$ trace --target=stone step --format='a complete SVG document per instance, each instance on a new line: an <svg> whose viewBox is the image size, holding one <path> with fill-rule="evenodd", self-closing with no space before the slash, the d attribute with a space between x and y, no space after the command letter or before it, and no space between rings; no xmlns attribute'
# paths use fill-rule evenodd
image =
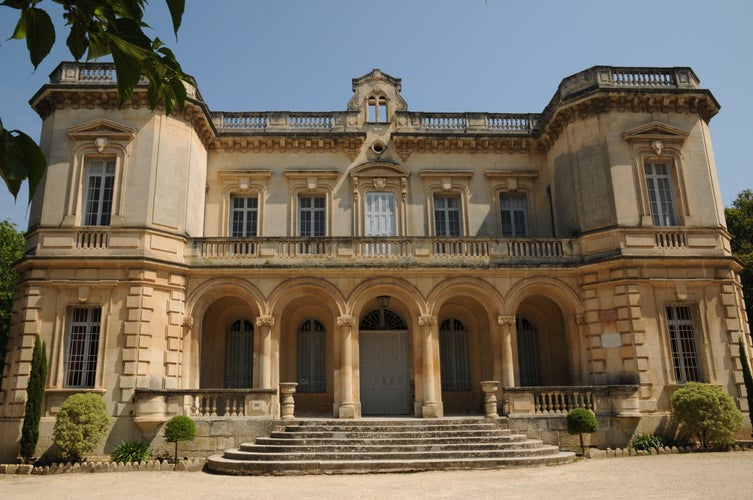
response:
<svg viewBox="0 0 753 500"><path fill-rule="evenodd" d="M227 474L244 475L285 475L308 474L340 474L406 472L441 470L485 469L566 464L573 461L574 454L570 452L558 452L544 456L522 456L498 458L467 458L408 460L356 460L334 461L308 461L304 460L288 461L244 461L225 458L219 455L209 457L207 465L210 470Z"/></svg>
<svg viewBox="0 0 753 500"><path fill-rule="evenodd" d="M244 443L239 446L240 451L277 453L282 452L307 452L318 451L327 452L338 451L346 448L355 452L369 453L413 450L418 451L464 451L493 450L523 450L541 448L542 441L529 439L516 442L469 442L435 443L350 443L346 444L325 442L318 444L269 444L265 441L253 443Z"/></svg>
<svg viewBox="0 0 753 500"><path fill-rule="evenodd" d="M401 425L397 423L390 425L380 425L377 423L355 425L351 423L345 424L335 424L308 423L304 424L286 425L281 431L294 433L305 432L341 431L352 432L367 432L380 431L389 432L394 431L409 432L421 431L444 432L475 431L479 432L490 431L509 433L509 429L502 429L490 423L465 423L418 425L414 424L410 425Z"/></svg>
<svg viewBox="0 0 753 500"><path fill-rule="evenodd" d="M434 426L471 425L482 425L496 428L498 424L489 422L485 417L451 417L432 419L412 418L408 417L404 418L397 417L393 418L370 418L344 420L346 419L340 419L315 418L311 419L294 419L286 422L287 425L303 427L306 426L371 426L376 425L380 427L386 427L401 426L399 427L411 426L424 428ZM500 418L499 421L504 422L507 418Z"/></svg>
<svg viewBox="0 0 753 500"><path fill-rule="evenodd" d="M244 451L236 449L227 450L223 453L224 458L245 461L294 461L298 460L315 462L322 461L335 461L358 460L362 461L375 460L421 460L467 458L503 458L521 456L535 456L550 455L559 451L555 446L540 446L527 449L470 450L432 450L424 451L414 450L392 451L375 451L369 452L344 449L337 451L326 451L316 450L309 452L284 452Z"/></svg>
<svg viewBox="0 0 753 500"><path fill-rule="evenodd" d="M254 443L268 445L310 445L323 445L332 444L349 445L380 444L384 445L395 444L410 444L419 445L432 444L437 445L459 443L474 443L478 444L491 443L515 443L527 440L526 436L521 434L515 434L499 436L434 436L430 437L417 434L410 436L386 435L377 437L367 436L356 437L352 436L348 437L344 436L338 437L330 436L308 437L286 436L259 437Z"/></svg>
<svg viewBox="0 0 753 500"><path fill-rule="evenodd" d="M458 430L446 431L424 430L417 429L408 431L379 429L375 428L370 431L348 431L336 429L328 431L273 432L270 437L283 440L304 439L381 439L385 438L398 439L406 439L421 438L425 439L438 438L450 438L454 437L463 438L473 437L498 439L513 436L512 434L500 432L496 430L486 430L482 431L472 430L468 431Z"/></svg>

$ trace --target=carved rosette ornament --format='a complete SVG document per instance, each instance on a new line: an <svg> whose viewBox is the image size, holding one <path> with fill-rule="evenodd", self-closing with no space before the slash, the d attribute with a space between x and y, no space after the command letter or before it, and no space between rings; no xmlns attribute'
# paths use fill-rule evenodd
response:
<svg viewBox="0 0 753 500"><path fill-rule="evenodd" d="M515 324L515 316L507 315L498 315L497 318L498 325L503 326L511 326Z"/></svg>
<svg viewBox="0 0 753 500"><path fill-rule="evenodd" d="M430 315L419 315L418 320L418 324L421 326L432 326L436 325L437 321L436 316Z"/></svg>
<svg viewBox="0 0 753 500"><path fill-rule="evenodd" d="M274 326L274 317L271 315L260 315L260 316L256 318L256 326L260 327L264 327L265 326L270 327Z"/></svg>
<svg viewBox="0 0 753 500"><path fill-rule="evenodd" d="M182 317L182 326L188 328L192 328L194 324L194 318L191 316L187 315Z"/></svg>
<svg viewBox="0 0 753 500"><path fill-rule="evenodd" d="M336 322L337 320L337 326L342 327L350 327L354 326L355 322L355 320L353 316L349 315L345 315L341 316L338 316Z"/></svg>

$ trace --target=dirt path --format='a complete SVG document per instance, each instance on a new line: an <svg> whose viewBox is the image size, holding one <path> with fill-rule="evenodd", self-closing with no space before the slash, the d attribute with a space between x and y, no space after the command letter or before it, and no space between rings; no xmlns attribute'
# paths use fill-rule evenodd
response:
<svg viewBox="0 0 753 500"><path fill-rule="evenodd" d="M7 499L88 499L121 498L125 499L174 498L182 500L212 498L228 499L247 498L270 499L390 499L394 498L475 499L496 497L529 498L599 498L603 499L698 498L753 499L753 452L741 452L630 457L594 460L581 460L570 465L519 469L456 471L402 474L329 476L249 477L218 476L199 472L147 472L70 474L50 476L30 476L0 475L0 497Z"/></svg>

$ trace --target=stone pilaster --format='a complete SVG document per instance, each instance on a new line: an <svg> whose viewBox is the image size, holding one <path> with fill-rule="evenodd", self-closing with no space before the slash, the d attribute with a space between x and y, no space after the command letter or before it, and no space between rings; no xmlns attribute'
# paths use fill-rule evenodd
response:
<svg viewBox="0 0 753 500"><path fill-rule="evenodd" d="M123 367L119 382L120 394L120 402L118 410L130 401L136 388L153 388L150 383L155 374L151 373L150 350L158 346L154 346L153 331L151 323L154 310L152 299L155 291L153 286L156 281L156 272L147 270L134 270L129 273L129 279L134 282L141 282L130 286L125 308L126 314L126 319L124 323L124 343L122 351L122 357Z"/></svg>
<svg viewBox="0 0 753 500"><path fill-rule="evenodd" d="M178 275L170 275L168 279L168 284L172 287L177 287L177 289L171 289L168 306L168 323L165 332L165 348L164 371L165 375L164 386L167 389L176 389L181 387L180 381L183 352L182 340L186 319L183 314L184 309L185 297L184 287L185 285L185 277ZM187 321L192 323L192 318Z"/></svg>
<svg viewBox="0 0 753 500"><path fill-rule="evenodd" d="M261 333L260 337L261 341L260 352L260 363L258 388L272 388L272 359L273 355L272 348L272 328L275 323L273 315L260 315L256 320L256 326L261 328Z"/></svg>
<svg viewBox="0 0 753 500"><path fill-rule="evenodd" d="M421 334L422 350L422 363L423 391L422 418L437 418L443 416L443 410L441 398L441 388L438 345L439 347L437 320L435 316L431 315L419 315L418 320L419 330Z"/></svg>
<svg viewBox="0 0 753 500"><path fill-rule="evenodd" d="M496 379L502 381L502 387L513 387L515 384L515 367L513 359L513 353L512 342L513 330L515 326L515 317L510 315L497 315L497 322L499 326L500 336L500 352L501 366L499 372L495 369L494 375Z"/></svg>
<svg viewBox="0 0 753 500"><path fill-rule="evenodd" d="M353 328L355 325L355 318L349 315L337 316L337 325L341 332L341 352L340 385L341 389L340 402L338 413L338 418L355 418L360 417L360 405L355 402L354 391L354 352L355 343L353 340Z"/></svg>

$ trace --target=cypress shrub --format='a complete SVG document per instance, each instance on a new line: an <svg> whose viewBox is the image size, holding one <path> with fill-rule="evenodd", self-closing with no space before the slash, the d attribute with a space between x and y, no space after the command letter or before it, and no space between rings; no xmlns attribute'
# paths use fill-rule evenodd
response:
<svg viewBox="0 0 753 500"><path fill-rule="evenodd" d="M27 462L31 460L34 455L39 436L39 427L42 411L42 407L47 375L46 345L37 337L34 344L31 371L27 388L27 399L24 416L22 429L20 454Z"/></svg>
<svg viewBox="0 0 753 500"><path fill-rule="evenodd" d="M739 344L739 353L740 355L743 373L744 384L746 388L749 418L753 426L753 376L750 365L743 343L743 339L741 337Z"/></svg>

